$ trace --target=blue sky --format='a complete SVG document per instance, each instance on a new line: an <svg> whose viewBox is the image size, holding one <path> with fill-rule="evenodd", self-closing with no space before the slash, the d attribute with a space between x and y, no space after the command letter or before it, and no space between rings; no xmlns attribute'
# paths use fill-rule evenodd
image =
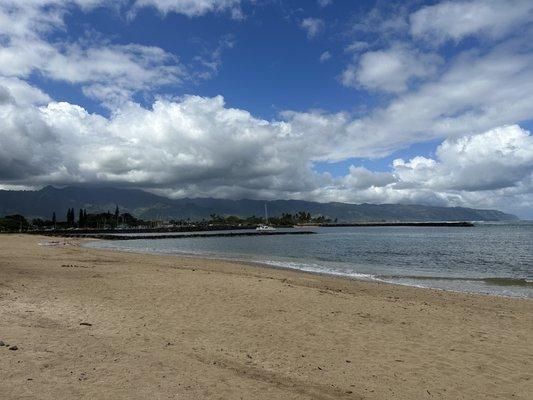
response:
<svg viewBox="0 0 533 400"><path fill-rule="evenodd" d="M298 198L321 201L417 203L502 209L528 217L533 203L532 97L533 67L532 2L518 0L410 1L140 0L38 0L30 2L0 0L0 99L1 141L0 154L0 186L7 188L37 188L46 184L100 184L138 187L175 197L192 196L274 198Z"/></svg>

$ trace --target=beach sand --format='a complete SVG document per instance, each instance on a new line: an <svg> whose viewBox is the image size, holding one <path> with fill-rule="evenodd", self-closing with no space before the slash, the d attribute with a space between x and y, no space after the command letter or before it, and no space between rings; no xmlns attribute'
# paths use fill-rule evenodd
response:
<svg viewBox="0 0 533 400"><path fill-rule="evenodd" d="M79 247L79 240L64 240L70 245L42 246L38 243L61 239L22 235L0 235L0 340L18 347L18 351L0 347L0 399L371 399L533 399L533 301L437 291L328 277L230 262L103 251Z"/></svg>

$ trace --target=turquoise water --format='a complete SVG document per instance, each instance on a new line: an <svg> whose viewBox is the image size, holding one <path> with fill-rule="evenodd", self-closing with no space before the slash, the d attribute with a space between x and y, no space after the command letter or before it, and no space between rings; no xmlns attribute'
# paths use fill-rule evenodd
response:
<svg viewBox="0 0 533 400"><path fill-rule="evenodd" d="M412 227L373 227L313 228L315 235L248 237L222 237L94 242L88 245L94 247L140 252L189 255L247 261L279 267L415 286L516 297L533 298L533 224L524 222L507 224L479 224L472 228Z"/></svg>

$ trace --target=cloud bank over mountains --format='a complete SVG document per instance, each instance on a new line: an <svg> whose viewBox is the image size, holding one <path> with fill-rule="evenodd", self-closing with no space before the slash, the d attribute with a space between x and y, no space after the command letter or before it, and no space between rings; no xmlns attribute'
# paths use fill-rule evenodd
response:
<svg viewBox="0 0 533 400"><path fill-rule="evenodd" d="M65 28L67 14L74 9L89 12L96 7L110 6L102 0L38 0L22 3L11 0L0 0L0 185L4 187L37 187L48 184L90 183L137 187L176 197L289 198L324 201L392 203L398 202L497 208L525 215L533 206L533 135L519 124L533 118L533 79L532 22L533 5L527 1L448 1L403 12L400 23L381 16L382 32L398 31L392 40L378 32L374 43L354 49L344 70L339 72L339 84L387 99L364 113L284 110L275 119L264 120L245 110L229 107L222 96L158 96L159 88L198 78L201 71L160 47L114 43L97 35L76 40L62 39L58 32ZM140 0L113 4L121 13L130 14L142 8L157 9L161 16L176 12L192 18L211 13L227 14L232 18L245 18L239 0ZM373 171L354 163L343 177L316 171L315 164L388 156L411 145L432 140L441 141L434 154L394 160L387 171ZM101 103L110 113L90 112L80 105L57 101L31 79L36 76L81 87L84 95ZM148 107L133 100L138 93L149 93L155 98ZM447 46L463 46L451 56L440 49ZM306 27L310 39L323 30L314 33ZM465 40L473 40L475 44L463 45Z"/></svg>

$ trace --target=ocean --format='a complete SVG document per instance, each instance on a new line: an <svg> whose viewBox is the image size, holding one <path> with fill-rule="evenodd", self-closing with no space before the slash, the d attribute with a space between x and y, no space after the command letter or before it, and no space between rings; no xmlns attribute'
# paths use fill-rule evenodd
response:
<svg viewBox="0 0 533 400"><path fill-rule="evenodd" d="M298 235L251 237L230 237L126 240L89 242L90 247L149 253L162 253L244 261L275 267L296 269L304 271L428 288L514 297L533 298L533 222L514 222L510 223L478 223L472 228L442 227L360 227L310 228L316 235Z"/></svg>

